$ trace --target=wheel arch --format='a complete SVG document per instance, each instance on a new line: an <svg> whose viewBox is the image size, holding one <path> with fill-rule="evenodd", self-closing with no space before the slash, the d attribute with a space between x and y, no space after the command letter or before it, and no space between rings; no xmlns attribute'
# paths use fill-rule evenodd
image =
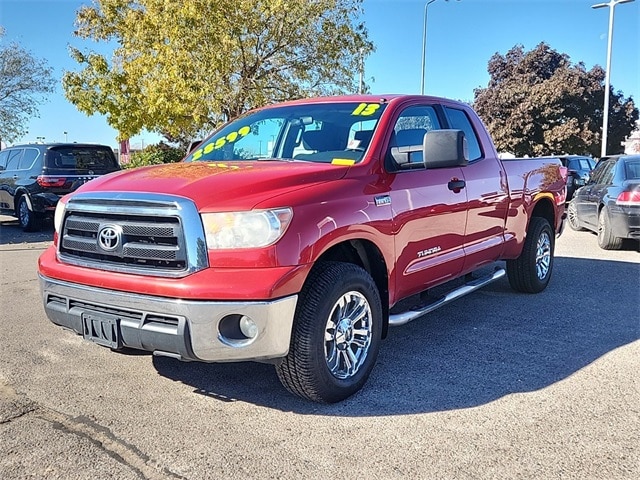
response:
<svg viewBox="0 0 640 480"><path fill-rule="evenodd" d="M34 208L33 203L29 194L28 189L20 188L15 191L14 197L14 203L13 208L15 216L19 218L19 214L18 209L20 200L23 196L25 198L28 207L31 212L34 212Z"/></svg>
<svg viewBox="0 0 640 480"><path fill-rule="evenodd" d="M556 217L554 205L551 199L543 197L536 203L532 211L530 216L529 223L533 217L540 217L546 219L555 231L556 225Z"/></svg>
<svg viewBox="0 0 640 480"><path fill-rule="evenodd" d="M369 273L378 289L382 305L383 317L384 321L383 325L382 338L386 337L388 329L389 299L389 282L387 264L381 251L374 243L369 240L363 239L348 239L332 246L324 252L315 262L316 265L324 262L333 261L356 264Z"/></svg>

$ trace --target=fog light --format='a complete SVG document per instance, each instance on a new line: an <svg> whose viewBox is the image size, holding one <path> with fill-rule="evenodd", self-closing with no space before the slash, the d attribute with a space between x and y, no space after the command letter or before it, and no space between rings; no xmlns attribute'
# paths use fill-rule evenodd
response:
<svg viewBox="0 0 640 480"><path fill-rule="evenodd" d="M254 321L250 317L242 316L239 322L239 326L241 331L247 338L252 339L256 337L258 333L258 327Z"/></svg>

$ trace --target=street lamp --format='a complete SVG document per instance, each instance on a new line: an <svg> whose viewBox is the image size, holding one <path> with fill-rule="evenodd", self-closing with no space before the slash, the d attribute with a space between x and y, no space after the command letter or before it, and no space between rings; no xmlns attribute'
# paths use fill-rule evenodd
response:
<svg viewBox="0 0 640 480"><path fill-rule="evenodd" d="M607 60L605 75L604 109L603 116L602 136L601 157L606 156L608 129L610 77L611 65L612 43L615 6L619 4L634 2L636 0L611 0L607 3L600 3L591 6L595 9L609 7L609 20L608 37Z"/></svg>
<svg viewBox="0 0 640 480"><path fill-rule="evenodd" d="M425 85L425 67L426 55L427 33L427 19L428 9L429 5L435 2L437 0L429 0L425 3L424 12L423 37L422 40L422 52L421 75L421 95L424 95ZM448 2L450 0L444 0ZM626 1L631 1L629 0L623 0ZM457 0L455 1L461 1Z"/></svg>
<svg viewBox="0 0 640 480"><path fill-rule="evenodd" d="M69 132L65 131L63 133L65 137L65 143L67 143L67 137L68 133Z"/></svg>

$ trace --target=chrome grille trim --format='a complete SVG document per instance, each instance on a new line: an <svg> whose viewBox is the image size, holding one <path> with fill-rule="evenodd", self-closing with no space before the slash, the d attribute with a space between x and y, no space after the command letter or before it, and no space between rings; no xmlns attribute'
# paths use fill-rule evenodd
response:
<svg viewBox="0 0 640 480"><path fill-rule="evenodd" d="M103 270L163 277L182 277L208 267L208 258L205 237L201 219L194 203L187 198L160 194L105 192L90 192L74 194L66 204L58 245L57 258L64 263ZM97 236L104 225L116 225L122 232L121 244L114 251L107 251L98 245Z"/></svg>

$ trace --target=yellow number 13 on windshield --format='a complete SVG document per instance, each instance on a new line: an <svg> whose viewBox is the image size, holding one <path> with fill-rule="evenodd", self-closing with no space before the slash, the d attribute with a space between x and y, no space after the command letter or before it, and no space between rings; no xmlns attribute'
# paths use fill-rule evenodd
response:
<svg viewBox="0 0 640 480"><path fill-rule="evenodd" d="M368 116L373 114L380 108L380 104L374 104L360 103L356 109L352 113L352 115Z"/></svg>

